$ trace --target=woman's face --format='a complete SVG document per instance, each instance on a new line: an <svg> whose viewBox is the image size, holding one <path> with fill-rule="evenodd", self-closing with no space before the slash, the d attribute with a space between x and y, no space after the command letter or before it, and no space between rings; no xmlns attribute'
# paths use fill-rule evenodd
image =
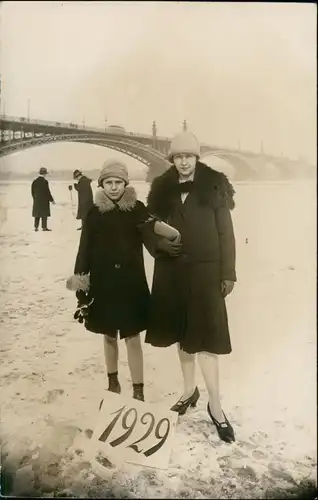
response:
<svg viewBox="0 0 318 500"><path fill-rule="evenodd" d="M122 196L124 192L125 188L125 183L123 180L116 177L109 177L103 181L103 188L106 194L110 199L114 201L119 200Z"/></svg>
<svg viewBox="0 0 318 500"><path fill-rule="evenodd" d="M191 176L195 170L195 169L197 158L195 155L187 154L177 154L173 156L173 162L175 166L179 173L180 177L187 178Z"/></svg>

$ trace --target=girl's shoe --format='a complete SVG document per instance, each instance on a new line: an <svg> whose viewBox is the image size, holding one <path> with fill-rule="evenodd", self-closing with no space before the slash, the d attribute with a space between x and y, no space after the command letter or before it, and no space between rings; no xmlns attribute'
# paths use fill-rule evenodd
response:
<svg viewBox="0 0 318 500"><path fill-rule="evenodd" d="M118 380L118 372L114 372L112 373L108 373L109 384L108 389L111 393L112 392L119 394L121 393L121 388L120 384Z"/></svg>
<svg viewBox="0 0 318 500"><path fill-rule="evenodd" d="M169 409L173 411L174 411L181 415L185 414L189 406L194 407L195 407L200 396L200 394L198 389L196 386L194 393L187 399L183 401L181 399L174 405Z"/></svg>
<svg viewBox="0 0 318 500"><path fill-rule="evenodd" d="M209 404L208 402L207 409L208 413L210 417L217 429L218 434L221 440L230 443L235 441L235 437L233 428L232 427L224 413L223 411L223 413L225 420L224 422L218 422L213 416L210 410Z"/></svg>
<svg viewBox="0 0 318 500"><path fill-rule="evenodd" d="M144 384L142 383L136 383L134 384L133 385L133 398L137 400L145 402L144 401L144 394L143 390L144 388Z"/></svg>

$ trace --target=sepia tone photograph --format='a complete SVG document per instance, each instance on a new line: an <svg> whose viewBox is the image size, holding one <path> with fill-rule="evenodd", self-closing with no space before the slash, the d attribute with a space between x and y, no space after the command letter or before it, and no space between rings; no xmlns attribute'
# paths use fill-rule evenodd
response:
<svg viewBox="0 0 318 500"><path fill-rule="evenodd" d="M4 1L0 3L0 480L1 497L74 498L317 499L317 343L316 338L317 212L317 5L312 3L131 1Z"/></svg>

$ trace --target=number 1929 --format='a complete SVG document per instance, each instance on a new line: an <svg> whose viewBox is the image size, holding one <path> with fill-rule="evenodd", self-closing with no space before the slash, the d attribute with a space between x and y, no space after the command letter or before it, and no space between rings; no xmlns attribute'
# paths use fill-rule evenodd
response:
<svg viewBox="0 0 318 500"><path fill-rule="evenodd" d="M168 418L161 418L155 426L155 417L150 411L142 414L140 421L142 425L148 425L148 428L142 437L126 447L132 449L137 453L142 453L147 457L152 455L162 448L170 432L170 422ZM109 442L109 443L113 448L123 443L127 440L134 430L138 420L138 411L134 408L127 409L124 414L126 404L119 409L111 413L111 415L115 414L114 418L100 436L98 440L102 442L106 442L110 436L113 430L122 415L121 425L125 432L119 437ZM150 436L153 431L159 442L145 451L137 445ZM131 415L132 417L130 425L128 422ZM166 430L162 433L162 427Z"/></svg>

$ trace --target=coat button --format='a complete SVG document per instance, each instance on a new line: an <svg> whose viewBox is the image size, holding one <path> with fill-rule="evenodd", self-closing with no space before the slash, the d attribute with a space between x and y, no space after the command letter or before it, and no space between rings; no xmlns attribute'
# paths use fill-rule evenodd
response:
<svg viewBox="0 0 318 500"><path fill-rule="evenodd" d="M120 264L115 264L115 268L118 269L121 267Z"/></svg>

